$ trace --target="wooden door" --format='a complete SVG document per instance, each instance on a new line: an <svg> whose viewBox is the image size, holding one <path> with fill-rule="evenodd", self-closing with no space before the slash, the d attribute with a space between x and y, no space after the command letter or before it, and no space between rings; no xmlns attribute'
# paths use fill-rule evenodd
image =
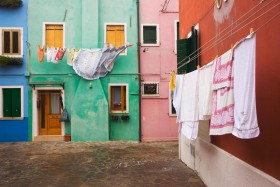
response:
<svg viewBox="0 0 280 187"><path fill-rule="evenodd" d="M37 106L38 110L39 131L40 136L41 135L61 135L61 122L59 121L61 116L61 112L60 95L60 91L57 91L47 90L45 91L39 91L38 94Z"/></svg>

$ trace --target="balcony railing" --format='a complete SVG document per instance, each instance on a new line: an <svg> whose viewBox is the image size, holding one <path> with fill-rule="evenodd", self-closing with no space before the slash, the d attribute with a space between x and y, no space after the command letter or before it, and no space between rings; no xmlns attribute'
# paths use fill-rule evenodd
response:
<svg viewBox="0 0 280 187"><path fill-rule="evenodd" d="M4 56L0 56L0 68L1 66L10 65L21 65L23 61L23 58L9 57Z"/></svg>
<svg viewBox="0 0 280 187"><path fill-rule="evenodd" d="M0 7L5 7L12 8L21 7L22 5L22 0L0 0Z"/></svg>

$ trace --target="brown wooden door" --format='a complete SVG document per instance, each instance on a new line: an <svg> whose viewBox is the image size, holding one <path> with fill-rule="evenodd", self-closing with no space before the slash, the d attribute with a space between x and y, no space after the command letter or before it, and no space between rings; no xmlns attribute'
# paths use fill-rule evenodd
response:
<svg viewBox="0 0 280 187"><path fill-rule="evenodd" d="M60 91L57 91L48 90L44 91L38 91L38 98L37 102L39 127L39 134L42 135L61 135L61 124L60 120L61 112L61 107L59 98L60 96Z"/></svg>

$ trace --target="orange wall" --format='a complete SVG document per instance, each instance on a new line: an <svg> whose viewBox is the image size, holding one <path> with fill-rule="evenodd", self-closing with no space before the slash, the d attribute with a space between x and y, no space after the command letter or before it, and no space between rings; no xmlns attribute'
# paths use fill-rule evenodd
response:
<svg viewBox="0 0 280 187"><path fill-rule="evenodd" d="M245 37L249 34L251 28L257 30L256 37L257 41L256 54L256 83L257 111L260 130L260 136L254 139L245 140L237 138L231 135L216 136L212 136L211 140L214 144L244 161L280 180L280 144L280 124L279 120L280 112L280 64L279 49L280 37L279 33L280 29L280 16L278 16L266 25L260 28L265 22L280 12L279 1L275 0L266 1L259 5L259 1L228 0L219 10L214 5L214 0L180 0L180 37L185 39L190 30L191 26L199 23L199 28L201 52L200 61L201 65L204 65L211 61L216 55L221 55L230 48L232 44ZM241 28L246 24L274 6L275 8L246 26L247 27ZM217 45L210 46L225 34L229 37ZM256 9L234 24L235 21L255 7L258 4ZM262 10L251 17L249 16L261 8ZM221 32L229 26L229 30L223 33ZM241 23L244 19L249 19L243 23ZM208 44L205 43L211 40Z"/></svg>

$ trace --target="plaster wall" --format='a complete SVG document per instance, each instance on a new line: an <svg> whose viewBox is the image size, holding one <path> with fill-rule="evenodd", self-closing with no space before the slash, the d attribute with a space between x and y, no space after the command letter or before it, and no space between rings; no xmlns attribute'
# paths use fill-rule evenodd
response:
<svg viewBox="0 0 280 187"><path fill-rule="evenodd" d="M252 1L230 0L223 3L221 9L217 9L213 1L190 1L180 0L180 34L181 38L185 38L193 25L199 24L199 30L201 51L205 50L200 57L201 67L212 60L217 55L221 55L227 50L236 42L245 37L250 33L250 27L256 31L256 95L257 113L260 130L260 136L254 139L246 140L237 138L229 134L221 136L211 136L211 149L206 150L207 146L200 146L199 150L207 155L208 158L201 156L201 161L210 166L222 168L220 172L228 181L227 175L233 174L234 177L239 172L232 171L222 166L229 167L229 162L235 162L235 157L252 166L246 168L255 174L255 168L272 176L279 180L280 178L279 172L280 164L279 160L280 154L277 143L279 140L279 128L277 115L279 112L279 89L273 83L280 81L278 52L280 39L278 32L279 30L279 16L272 19L280 10L279 4L275 1L265 1L261 3L258 1ZM227 161L223 162L219 162L218 157L224 155L224 151L234 156L227 156ZM202 178L207 179L206 184L212 184L209 177L205 172L198 170ZM211 180L220 180L221 176L212 176ZM254 186L255 181L250 181L250 185ZM210 44L214 44L209 50L205 48L209 48ZM242 177L241 171L237 178ZM221 41L222 37L227 39ZM227 29L225 33L223 29Z"/></svg>
<svg viewBox="0 0 280 187"><path fill-rule="evenodd" d="M23 7L13 8L0 7L0 27L5 28L10 28L8 27L16 28L20 28L22 30L21 37L21 43L22 55L23 61L21 65L12 65L0 66L0 86L23 86L23 107L22 107L24 111L22 119L14 120L8 119L10 120L0 119L0 142L28 141L28 97L27 78L25 75L27 63L27 48L26 41L28 41L27 32L27 0L23 0Z"/></svg>
<svg viewBox="0 0 280 187"><path fill-rule="evenodd" d="M178 139L178 126L176 123L176 116L169 116L169 84L170 72L176 69L175 37L175 30L174 21L179 20L178 7L178 1L170 1L165 13L161 11L165 1L163 0L158 1L140 0L140 24L159 24L159 46L155 46L151 47L143 46L140 47L141 71L141 77L142 87L144 82L159 82L159 96L148 97L144 96L141 97L141 117L142 141L174 140ZM142 31L142 26L140 29L140 35Z"/></svg>

